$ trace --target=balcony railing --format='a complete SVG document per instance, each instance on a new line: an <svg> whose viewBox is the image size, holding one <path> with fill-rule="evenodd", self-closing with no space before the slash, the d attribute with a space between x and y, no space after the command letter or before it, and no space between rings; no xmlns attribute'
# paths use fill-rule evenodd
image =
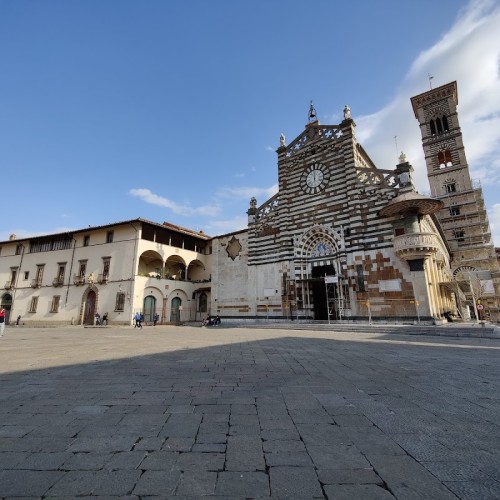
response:
<svg viewBox="0 0 500 500"><path fill-rule="evenodd" d="M102 284L106 284L107 283L109 279L109 275L107 274L99 274L97 279L98 283Z"/></svg>
<svg viewBox="0 0 500 500"><path fill-rule="evenodd" d="M439 248L439 243L437 237L434 233L411 233L407 234L396 236L393 241L394 252L400 257L406 260L424 258L433 254L436 253Z"/></svg>
<svg viewBox="0 0 500 500"><path fill-rule="evenodd" d="M63 276L59 276L53 279L53 286L56 287L63 286L64 284L64 278Z"/></svg>
<svg viewBox="0 0 500 500"><path fill-rule="evenodd" d="M85 276L81 275L74 275L73 281L76 286L85 284Z"/></svg>
<svg viewBox="0 0 500 500"><path fill-rule="evenodd" d="M31 282L31 287L34 288L40 288L42 285L42 280L40 279L33 279Z"/></svg>
<svg viewBox="0 0 500 500"><path fill-rule="evenodd" d="M4 286L4 289L9 290L13 288L13 284L12 281L7 281Z"/></svg>

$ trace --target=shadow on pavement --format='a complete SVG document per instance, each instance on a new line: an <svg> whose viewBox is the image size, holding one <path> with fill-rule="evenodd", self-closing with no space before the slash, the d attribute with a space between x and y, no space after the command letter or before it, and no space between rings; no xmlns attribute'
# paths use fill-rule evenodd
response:
<svg viewBox="0 0 500 500"><path fill-rule="evenodd" d="M499 449L500 385L499 350L496 341L391 336L348 335L306 332L243 331L229 328L218 331L188 328L160 328L139 334L126 328L96 331L16 331L0 344L0 358L4 366L19 367L0 374L0 497L71 498L78 496L136 498L196 498L207 495L216 498L500 498L500 460Z"/></svg>

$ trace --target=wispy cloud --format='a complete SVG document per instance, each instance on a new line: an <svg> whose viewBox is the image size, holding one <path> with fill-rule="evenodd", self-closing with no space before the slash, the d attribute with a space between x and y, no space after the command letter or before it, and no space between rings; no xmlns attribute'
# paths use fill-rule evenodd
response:
<svg viewBox="0 0 500 500"><path fill-rule="evenodd" d="M166 208L171 210L175 214L184 216L203 215L214 217L220 213L221 207L216 203L210 205L206 205L198 207L193 207L186 204L180 204L162 196L155 194L151 190L144 188L138 189L130 189L129 194L140 199L146 203Z"/></svg>
<svg viewBox="0 0 500 500"><path fill-rule="evenodd" d="M460 13L454 25L436 44L420 54L411 67L391 102L377 113L367 116L356 116L353 109L353 114L356 121L358 138L380 168L393 168L397 161L396 139L399 149L404 151L415 169L415 182L419 190L428 191L427 174L418 125L412 111L409 98L428 90L427 74L433 75L432 84L436 87L454 80L458 81L459 115L464 139L465 149L472 177L480 179L483 185L500 184L500 132L500 74L499 70L500 56L500 8L498 2L493 0L473 0ZM387 166L387 160L393 158L393 163ZM392 129L386 124L393 124Z"/></svg>
<svg viewBox="0 0 500 500"><path fill-rule="evenodd" d="M246 216L237 216L230 219L217 220L213 220L208 223L205 227L207 234L214 235L219 235L236 231L246 229L248 224L248 220Z"/></svg>
<svg viewBox="0 0 500 500"><path fill-rule="evenodd" d="M249 201L251 197L255 197L259 202L264 202L278 192L278 184L275 184L267 188L261 188L253 186L239 187L235 188L229 187L222 188L218 190L217 194L220 198L229 199L244 199Z"/></svg>
<svg viewBox="0 0 500 500"><path fill-rule="evenodd" d="M489 212L490 228L491 226L493 240L500 243L500 203L495 203Z"/></svg>

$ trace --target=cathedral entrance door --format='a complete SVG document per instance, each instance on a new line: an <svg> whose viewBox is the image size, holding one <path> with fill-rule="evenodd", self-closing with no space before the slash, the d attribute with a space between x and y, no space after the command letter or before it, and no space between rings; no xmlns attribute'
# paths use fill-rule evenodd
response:
<svg viewBox="0 0 500 500"><path fill-rule="evenodd" d="M313 307L315 320L328 320L327 297L324 279L325 274L329 276L335 275L335 271L333 265L316 266L312 268L312 276L313 280L309 283L311 283ZM335 311L330 311L330 318L336 318L337 316L335 307Z"/></svg>

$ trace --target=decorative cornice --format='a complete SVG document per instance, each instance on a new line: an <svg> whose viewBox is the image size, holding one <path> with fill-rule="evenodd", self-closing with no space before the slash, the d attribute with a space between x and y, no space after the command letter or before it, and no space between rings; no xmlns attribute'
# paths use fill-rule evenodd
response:
<svg viewBox="0 0 500 500"><path fill-rule="evenodd" d="M411 98L412 107L414 111L415 116L418 120L418 109L422 108L423 106L449 98L451 96L454 100L456 106L458 103L458 99L457 82L455 81L439 87L418 95Z"/></svg>

